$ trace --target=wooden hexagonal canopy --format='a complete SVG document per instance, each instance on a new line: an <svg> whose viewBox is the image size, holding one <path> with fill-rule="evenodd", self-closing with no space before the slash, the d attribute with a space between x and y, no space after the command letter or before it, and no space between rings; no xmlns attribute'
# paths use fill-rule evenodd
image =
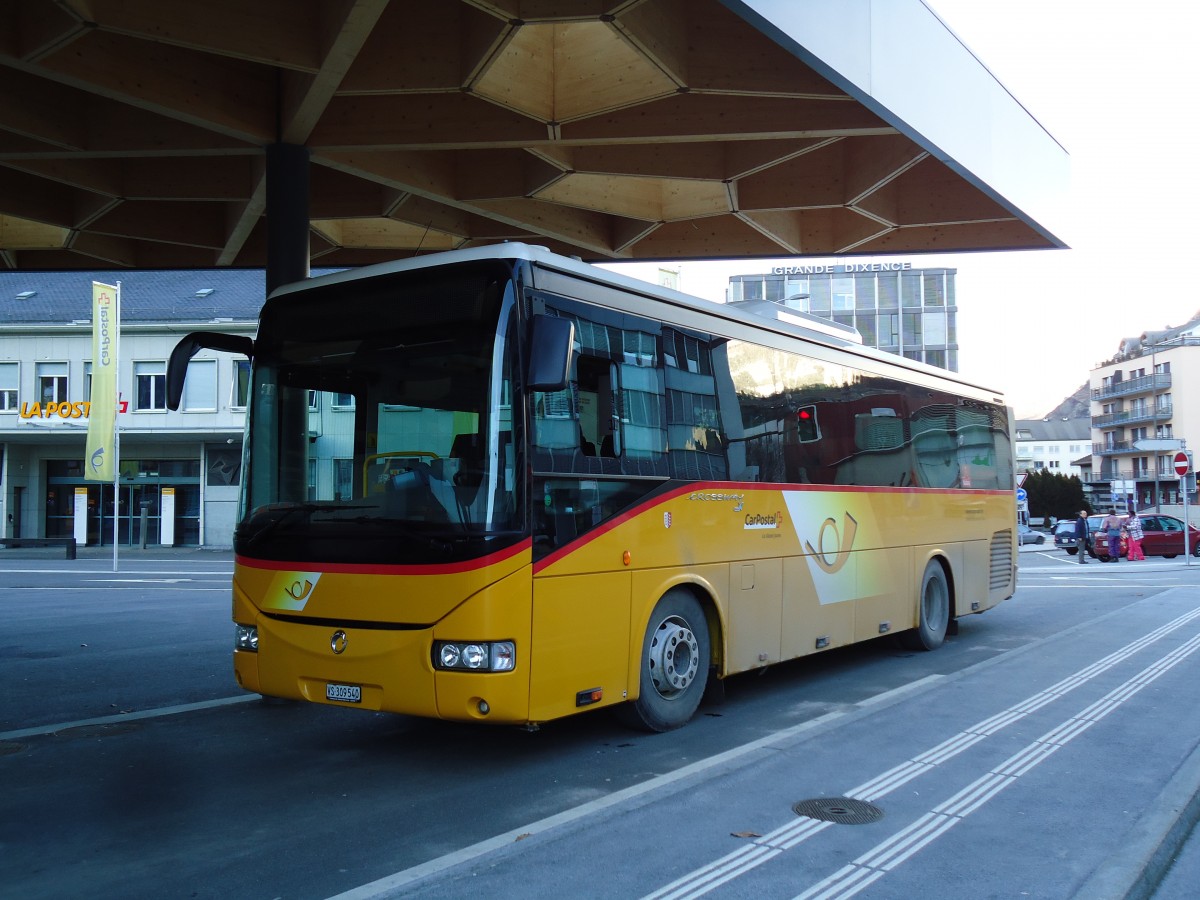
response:
<svg viewBox="0 0 1200 900"><path fill-rule="evenodd" d="M13 269L263 266L266 258L266 147L285 143L309 149L309 255L316 266L351 265L506 240L528 241L591 261L939 252L1064 246L1038 208L1040 192L1058 190L1066 155L920 0L147 0L0 0L0 265Z"/></svg>

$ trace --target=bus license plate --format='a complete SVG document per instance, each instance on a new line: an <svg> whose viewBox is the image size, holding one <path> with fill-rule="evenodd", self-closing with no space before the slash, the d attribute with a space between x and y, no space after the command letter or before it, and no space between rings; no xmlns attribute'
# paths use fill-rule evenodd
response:
<svg viewBox="0 0 1200 900"><path fill-rule="evenodd" d="M327 700L340 702L355 703L361 703L361 687L357 685L349 685L343 684L327 683L326 688L326 694Z"/></svg>

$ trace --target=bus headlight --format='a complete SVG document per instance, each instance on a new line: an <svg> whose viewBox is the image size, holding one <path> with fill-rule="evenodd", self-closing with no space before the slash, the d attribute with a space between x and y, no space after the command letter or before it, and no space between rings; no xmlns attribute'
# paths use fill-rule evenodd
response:
<svg viewBox="0 0 1200 900"><path fill-rule="evenodd" d="M235 623L235 649L250 652L257 652L258 648L258 635L256 626L240 624Z"/></svg>
<svg viewBox="0 0 1200 900"><path fill-rule="evenodd" d="M515 643L511 641L485 642L478 641L455 641L451 642L435 642L433 649L434 667L445 670L489 672L512 671L515 667Z"/></svg>

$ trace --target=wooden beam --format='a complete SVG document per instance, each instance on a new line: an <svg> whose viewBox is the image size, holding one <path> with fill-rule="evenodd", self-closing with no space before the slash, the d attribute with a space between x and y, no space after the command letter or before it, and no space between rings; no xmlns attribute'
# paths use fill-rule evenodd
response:
<svg viewBox="0 0 1200 900"><path fill-rule="evenodd" d="M10 55L27 63L35 63L44 56L61 48L87 33L88 27L84 19L69 9L54 3L37 3L19 2L5 4L0 15L0 46L4 55Z"/></svg>
<svg viewBox="0 0 1200 900"><path fill-rule="evenodd" d="M482 147L521 147L549 141L545 126L529 118L467 94L455 93L433 97L408 95L335 97L309 139L316 155L336 150L411 150Z"/></svg>
<svg viewBox="0 0 1200 900"><path fill-rule="evenodd" d="M75 189L22 172L0 166L0 213L46 224L70 228L74 226L75 201L77 193Z"/></svg>
<svg viewBox="0 0 1200 900"><path fill-rule="evenodd" d="M188 0L96 0L89 5L94 24L101 30L149 41L287 69L315 72L320 67L321 0L204 0L203 4Z"/></svg>
<svg viewBox="0 0 1200 900"><path fill-rule="evenodd" d="M705 3L703 14L692 14L686 17L688 54L687 65L688 85L692 91L702 91L798 98L835 98L847 95L774 41L767 39L746 21L719 3Z"/></svg>
<svg viewBox="0 0 1200 900"><path fill-rule="evenodd" d="M844 156L837 142L745 177L738 180L738 205L741 210L830 207L844 205L847 200L847 192Z"/></svg>
<svg viewBox="0 0 1200 900"><path fill-rule="evenodd" d="M646 103L633 110L623 110L563 125L562 138L565 143L607 143L676 140L750 140L824 138L863 134L891 134L896 132L866 108L846 101L720 95L693 92Z"/></svg>
<svg viewBox="0 0 1200 900"><path fill-rule="evenodd" d="M339 87L338 93L343 96L380 93L456 91L471 83L473 73L503 45L514 29L508 22L461 3L392 3L387 6Z"/></svg>
<svg viewBox="0 0 1200 900"><path fill-rule="evenodd" d="M562 170L521 150L461 151L453 154L455 169L455 186L453 197L466 201L489 198L532 196L565 176Z"/></svg>
<svg viewBox="0 0 1200 900"><path fill-rule="evenodd" d="M572 244L589 248L606 254L611 252L610 218L600 213L568 208L534 199L512 199L480 201L470 207L487 216L534 233L551 236Z"/></svg>
<svg viewBox="0 0 1200 900"><path fill-rule="evenodd" d="M109 265L133 269L137 264L137 254L132 241L125 238L93 233L76 233L71 248L73 252L101 261Z"/></svg>
<svg viewBox="0 0 1200 900"><path fill-rule="evenodd" d="M275 136L274 77L270 69L191 50L154 44L123 36L94 32L71 45L70 52L59 51L46 57L40 67L49 77L111 99L235 137L264 144Z"/></svg>
<svg viewBox="0 0 1200 900"><path fill-rule="evenodd" d="M878 190L927 158L929 154L907 137L898 134L865 138L846 138L841 146L845 161L847 192L847 202L853 204Z"/></svg>
<svg viewBox="0 0 1200 900"><path fill-rule="evenodd" d="M62 248L70 231L66 228L0 214L0 247L10 251L15 250L35 248Z"/></svg>
<svg viewBox="0 0 1200 900"><path fill-rule="evenodd" d="M658 68L677 88L689 85L688 72L688 23L690 10L687 0L657 0L657 2L635 4L614 18L612 26L629 45Z"/></svg>
<svg viewBox="0 0 1200 900"><path fill-rule="evenodd" d="M172 202L132 201L124 203L94 223L89 230L98 233L156 243L178 244L218 251L224 246L226 230L226 211L223 203L193 204Z"/></svg>
<svg viewBox="0 0 1200 900"><path fill-rule="evenodd" d="M460 237L429 228L380 217L369 218L325 220L313 219L312 228L337 246L370 249L394 249L447 250L454 249L461 241Z"/></svg>
<svg viewBox="0 0 1200 900"><path fill-rule="evenodd" d="M5 86L0 92L0 129L25 136L52 145L56 149L78 149L85 146L87 130L86 112L89 104L86 95L79 92L16 69L4 69Z"/></svg>
<svg viewBox="0 0 1200 900"><path fill-rule="evenodd" d="M656 259L748 257L780 256L781 246L734 216L713 216L689 221L664 224L627 249L627 257L637 259Z"/></svg>
<svg viewBox="0 0 1200 900"><path fill-rule="evenodd" d="M339 171L369 179L393 188L439 199L453 196L456 182L454 160L446 155L423 152L384 152L356 151L350 152L323 153L313 161Z"/></svg>
<svg viewBox="0 0 1200 900"><path fill-rule="evenodd" d="M122 196L126 190L123 175L126 164L119 160L111 159L87 159L54 157L45 159L18 159L5 162L0 164L55 183L81 190L113 197Z"/></svg>
<svg viewBox="0 0 1200 900"><path fill-rule="evenodd" d="M950 225L912 226L895 229L857 248L858 252L891 255L899 253L928 252L942 253L987 250L1047 249L1053 247L1044 237L1025 224L1014 219L998 221Z"/></svg>
<svg viewBox="0 0 1200 900"><path fill-rule="evenodd" d="M321 6L322 34L327 36L328 43L317 71L312 77L295 75L285 78L281 109L280 140L285 143L304 144L308 139L386 8L387 0L356 0L339 4L344 7L339 18L333 18L339 5L331 3Z"/></svg>
<svg viewBox="0 0 1200 900"><path fill-rule="evenodd" d="M1013 214L938 161L927 157L873 193L857 201L856 206L902 226L961 223L975 221L994 221L1012 218Z"/></svg>

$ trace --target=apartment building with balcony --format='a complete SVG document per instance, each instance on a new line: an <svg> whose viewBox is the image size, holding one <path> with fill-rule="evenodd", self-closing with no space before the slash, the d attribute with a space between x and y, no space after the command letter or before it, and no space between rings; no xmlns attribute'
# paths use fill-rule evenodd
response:
<svg viewBox="0 0 1200 900"><path fill-rule="evenodd" d="M1172 462L1176 450L1200 447L1200 314L1183 326L1146 333L1121 341L1117 354L1091 371L1089 380L1091 393L1092 466L1085 478L1098 505L1133 502L1140 508L1181 504L1186 489L1189 502L1194 502L1195 475L1179 479Z"/></svg>
<svg viewBox="0 0 1200 900"><path fill-rule="evenodd" d="M1055 474L1083 477L1081 462L1091 453L1091 426L1089 417L1059 417L1038 419L1017 419L1014 425L1014 440L1015 468L1018 473L1047 470Z"/></svg>

